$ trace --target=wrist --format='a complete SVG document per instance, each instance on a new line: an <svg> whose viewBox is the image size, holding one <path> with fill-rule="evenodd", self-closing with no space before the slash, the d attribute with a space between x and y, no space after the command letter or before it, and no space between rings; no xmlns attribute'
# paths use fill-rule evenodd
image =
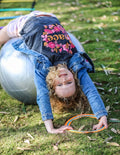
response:
<svg viewBox="0 0 120 155"><path fill-rule="evenodd" d="M108 118L106 117L108 116L104 115L100 117L100 119L103 118Z"/></svg>
<svg viewBox="0 0 120 155"><path fill-rule="evenodd" d="M48 133L52 133L54 128L53 125L53 124L52 120L45 120L44 122L46 129Z"/></svg>

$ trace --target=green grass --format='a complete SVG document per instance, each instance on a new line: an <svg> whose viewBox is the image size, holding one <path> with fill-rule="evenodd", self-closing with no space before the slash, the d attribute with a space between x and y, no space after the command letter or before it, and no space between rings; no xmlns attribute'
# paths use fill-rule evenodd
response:
<svg viewBox="0 0 120 155"><path fill-rule="evenodd" d="M102 0L65 0L58 1L50 0L39 0L35 8L38 10L54 13L59 19L64 26L67 31L71 32L82 42L89 40L89 42L83 45L85 50L93 60L95 65L96 71L95 73L90 75L94 82L100 83L100 86L96 85L101 96L104 102L106 107L110 106L108 118L109 128L105 130L98 133L86 134L78 134L67 132L64 134L58 134L56 135L48 134L45 128L37 105L29 105L24 108L23 104L7 95L5 91L0 87L0 112L7 112L3 114L0 113L0 155L17 155L21 154L26 155L52 155L56 154L61 155L106 155L118 155L120 151L120 146L114 146L115 143L120 144L120 128L120 123L114 123L110 122L110 118L115 118L120 119L120 75L118 74L120 71L120 43L113 42L113 40L120 40L120 0L110 0L106 1ZM54 114L54 124L56 128L62 125L71 117L79 113L80 112L73 112L58 114ZM88 124L93 125L93 120L88 118L83 120L77 120L72 124L77 130L81 125L86 124L86 128L89 129ZM28 3L16 3L12 4L5 4L0 6L0 8L15 7L29 7L32 5ZM28 12L0 12L0 16L12 16L21 14L25 14ZM106 75L101 65L105 65L106 69L111 70L113 74ZM6 25L10 20L0 20L0 26ZM111 131L112 128L116 129L119 133L115 133ZM109 139L108 144L106 139L110 137L111 135L112 139Z"/></svg>

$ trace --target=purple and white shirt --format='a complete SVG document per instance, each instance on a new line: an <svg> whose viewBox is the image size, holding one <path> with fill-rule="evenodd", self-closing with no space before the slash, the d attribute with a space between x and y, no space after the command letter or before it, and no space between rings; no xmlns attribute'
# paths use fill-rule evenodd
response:
<svg viewBox="0 0 120 155"><path fill-rule="evenodd" d="M49 13L38 11L32 11L34 12L29 13L31 14L23 15L15 19L10 22L9 23L7 26L7 31L8 35L10 38L19 37L21 36L19 32L21 31L25 23L29 18L33 16L44 15L48 15L53 17L57 17L53 14L51 13Z"/></svg>

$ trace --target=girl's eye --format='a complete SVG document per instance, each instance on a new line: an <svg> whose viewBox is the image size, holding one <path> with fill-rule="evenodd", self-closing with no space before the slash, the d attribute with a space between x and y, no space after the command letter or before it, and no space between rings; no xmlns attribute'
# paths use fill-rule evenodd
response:
<svg viewBox="0 0 120 155"><path fill-rule="evenodd" d="M73 82L69 81L71 82L67 82L67 84L71 84Z"/></svg>
<svg viewBox="0 0 120 155"><path fill-rule="evenodd" d="M62 86L62 84L58 84L57 86Z"/></svg>
<svg viewBox="0 0 120 155"><path fill-rule="evenodd" d="M73 82L70 81L65 84L71 84ZM56 86L62 86L64 84L59 84Z"/></svg>

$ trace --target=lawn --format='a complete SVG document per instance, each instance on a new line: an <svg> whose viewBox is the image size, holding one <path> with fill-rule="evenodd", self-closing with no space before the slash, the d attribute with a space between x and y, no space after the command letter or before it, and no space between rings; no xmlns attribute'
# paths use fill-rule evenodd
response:
<svg viewBox="0 0 120 155"><path fill-rule="evenodd" d="M72 133L67 131L65 134L48 134L46 130L43 122L37 105L30 105L24 106L24 104L12 98L0 87L0 155L20 155L18 154L28 155L71 155L119 155L120 151L120 0L110 0L106 1L102 0L63 0L59 1L49 0L38 0L35 9L38 10L54 13L59 19L66 30L74 34L78 40L82 43L85 50L92 59L94 63L96 72L89 74L96 86L105 104L105 106L108 111L108 122L109 126L108 129L102 131L97 133L81 134ZM75 115L81 113L78 111L71 111L67 113L64 112L59 114L54 113L54 124L56 128L62 125L71 117ZM73 123L73 127L78 128L83 125L87 126L93 124L93 119L87 118L83 120L77 120ZM30 7L31 5L29 2L24 3L0 4L0 8L15 7ZM11 16L24 14L29 13L26 11L18 11L14 12L0 12L0 17L7 16ZM10 20L0 20L0 26L6 25Z"/></svg>

